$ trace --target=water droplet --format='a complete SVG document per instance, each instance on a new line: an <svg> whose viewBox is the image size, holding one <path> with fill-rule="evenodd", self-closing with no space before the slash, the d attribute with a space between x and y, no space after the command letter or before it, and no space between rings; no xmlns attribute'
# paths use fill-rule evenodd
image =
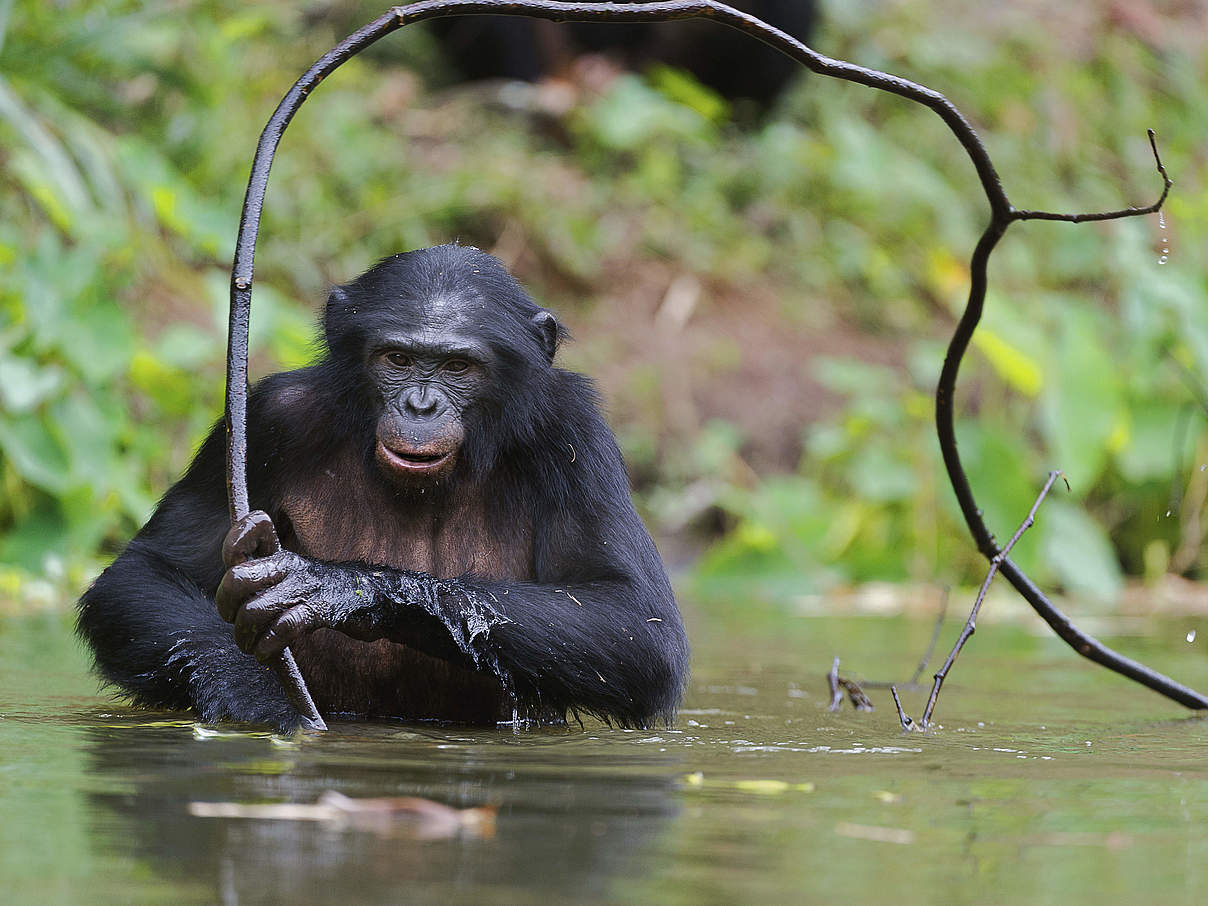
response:
<svg viewBox="0 0 1208 906"><path fill-rule="evenodd" d="M1161 229L1165 229L1166 225L1164 216L1164 212L1160 211L1158 213L1158 224Z"/></svg>
<svg viewBox="0 0 1208 906"><path fill-rule="evenodd" d="M1166 517L1170 517L1171 515L1171 510L1167 510L1165 514Z"/></svg>
<svg viewBox="0 0 1208 906"><path fill-rule="evenodd" d="M1158 260L1158 264L1163 265L1168 262L1168 255L1161 255Z"/></svg>
<svg viewBox="0 0 1208 906"><path fill-rule="evenodd" d="M1197 631L1193 629L1186 634L1186 642L1191 643L1195 641L1197 635Z"/></svg>

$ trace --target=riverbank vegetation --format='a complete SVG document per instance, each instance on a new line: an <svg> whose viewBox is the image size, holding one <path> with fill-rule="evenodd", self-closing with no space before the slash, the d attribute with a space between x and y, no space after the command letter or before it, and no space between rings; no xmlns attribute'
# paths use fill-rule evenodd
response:
<svg viewBox="0 0 1208 906"><path fill-rule="evenodd" d="M938 457L931 399L945 344L968 291L967 259L987 212L970 166L940 122L900 99L806 75L760 120L669 69L626 75L602 64L581 67L573 79L542 86L460 86L419 26L344 66L301 111L274 167L258 257L253 373L300 366L313 354L313 318L327 288L390 252L457 239L493 251L578 334L564 361L599 378L646 516L695 593L778 599L874 581L945 584L977 582L985 568L964 531ZM976 125L1017 204L1052 210L1087 210L1149 203L1157 186L1145 130L1153 127L1175 186L1163 216L1095 225L1021 224L997 253L987 314L962 373L958 437L990 529L1009 536L1051 467L1064 470L1073 491L1054 496L1013 555L1038 579L1102 603L1114 601L1127 581L1201 576L1208 486L1205 393L1208 383L1208 283L1199 252L1208 242L1208 145L1204 144L1205 4L1097 3L1058 13L1037 2L989 12L936 2L831 4L812 44L825 53L901 74L945 92ZM381 11L371 4L199 2L4 4L0 76L0 600L20 609L71 598L137 528L221 409L229 259L257 131L289 83L339 36Z"/></svg>

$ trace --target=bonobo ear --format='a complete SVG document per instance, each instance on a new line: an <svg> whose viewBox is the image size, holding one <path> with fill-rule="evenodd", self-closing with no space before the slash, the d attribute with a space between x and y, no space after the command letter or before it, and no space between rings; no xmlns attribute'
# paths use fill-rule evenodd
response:
<svg viewBox="0 0 1208 906"><path fill-rule="evenodd" d="M552 364L558 347L560 336L560 330L556 318L551 312L543 310L534 315L531 322L537 330L548 359Z"/></svg>
<svg viewBox="0 0 1208 906"><path fill-rule="evenodd" d="M341 325L345 323L348 304L347 295L343 287L337 285L331 288L325 308L323 321L324 331L328 344L334 346L338 342Z"/></svg>

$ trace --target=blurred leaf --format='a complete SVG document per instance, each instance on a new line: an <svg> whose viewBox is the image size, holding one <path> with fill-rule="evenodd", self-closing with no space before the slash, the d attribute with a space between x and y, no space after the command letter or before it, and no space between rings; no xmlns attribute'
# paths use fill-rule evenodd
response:
<svg viewBox="0 0 1208 906"><path fill-rule="evenodd" d="M16 414L27 412L55 393L64 381L62 370L54 366L39 366L28 360L0 353L0 397L7 411Z"/></svg>
<svg viewBox="0 0 1208 906"><path fill-rule="evenodd" d="M32 484L52 494L60 493L67 489L70 473L70 467L66 454L40 418L30 415L11 419L0 419L0 449L11 462L20 474Z"/></svg>
<svg viewBox="0 0 1208 906"><path fill-rule="evenodd" d="M711 136L712 130L708 119L696 110L675 102L649 87L636 75L623 75L614 80L607 93L589 108L583 121L592 137L606 148L616 151L633 151L650 144L656 138L705 138Z"/></svg>
<svg viewBox="0 0 1208 906"><path fill-rule="evenodd" d="M1039 363L1022 350L1012 345L986 327L981 327L973 335L972 342L986 357L999 376L1012 388L1028 396L1037 396L1043 385L1043 373Z"/></svg>
<svg viewBox="0 0 1208 906"><path fill-rule="evenodd" d="M887 449L885 445L872 440L857 452L849 468L849 479L851 487L861 498L873 502L887 503L909 499L917 489L917 481L914 471L892 449Z"/></svg>
<svg viewBox="0 0 1208 906"><path fill-rule="evenodd" d="M59 327L61 351L90 384L102 383L125 369L133 349L133 336L127 314L113 306L95 305L75 312L72 318Z"/></svg>
<svg viewBox="0 0 1208 906"><path fill-rule="evenodd" d="M46 556L51 552L63 553L67 546L67 527L56 511L43 509L23 519L16 527L0 538L0 562L18 566L35 573L42 573Z"/></svg>
<svg viewBox="0 0 1208 906"><path fill-rule="evenodd" d="M646 74L652 85L661 93L673 101L693 110L710 122L719 123L729 118L729 105L721 95L696 80L690 73L678 68L662 65L656 65Z"/></svg>
<svg viewBox="0 0 1208 906"><path fill-rule="evenodd" d="M115 428L85 391L78 389L55 403L48 413L60 446L64 450L70 470L72 481L78 485L94 489L106 488L114 478Z"/></svg>
<svg viewBox="0 0 1208 906"><path fill-rule="evenodd" d="M1110 450L1109 442L1122 413L1119 366L1107 353L1102 333L1105 325L1090 313L1065 306L1059 316L1060 332L1058 336L1052 378L1047 384L1042 402L1043 422L1053 467L1063 469L1076 493L1085 494L1101 476Z"/></svg>
<svg viewBox="0 0 1208 906"><path fill-rule="evenodd" d="M193 242L199 251L206 256L228 258L233 254L233 237L236 224L231 213L219 210L201 196L172 166L157 149L136 137L125 136L118 142L118 158L123 174L138 189L158 220L164 227Z"/></svg>
<svg viewBox="0 0 1208 906"><path fill-rule="evenodd" d="M1124 586L1119 563L1109 539L1100 525L1076 505L1050 498L1046 500L1038 517L1044 557L1047 563L1068 590L1103 603L1113 603Z"/></svg>
<svg viewBox="0 0 1208 906"><path fill-rule="evenodd" d="M1023 520L1043 483L1035 470L1029 467L1026 447L1016 434L995 425L962 421L957 430L962 458L976 499L982 509L983 520L999 545L1004 544ZM1033 570L1038 563L1033 544L1026 534L1011 555L1025 570Z"/></svg>
<svg viewBox="0 0 1208 906"><path fill-rule="evenodd" d="M1129 428L1126 441L1115 453L1115 460L1126 481L1138 483L1166 478L1181 455L1176 446L1179 440L1178 426L1180 418L1194 419L1202 417L1191 411L1181 417L1183 407L1150 399L1133 403L1129 409Z"/></svg>
<svg viewBox="0 0 1208 906"><path fill-rule="evenodd" d="M890 394L896 386L897 378L894 372L886 367L848 358L816 357L811 364L813 374L821 383L833 391L858 399Z"/></svg>

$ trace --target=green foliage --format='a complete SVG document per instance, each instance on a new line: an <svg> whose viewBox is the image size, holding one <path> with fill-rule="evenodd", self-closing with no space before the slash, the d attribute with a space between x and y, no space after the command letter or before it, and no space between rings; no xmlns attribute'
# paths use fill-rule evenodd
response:
<svg viewBox="0 0 1208 906"><path fill-rule="evenodd" d="M330 283L360 271L378 255L455 238L490 248L521 236L521 275L543 300L575 313L608 299L617 276L672 261L719 287L759 287L782 298L785 323L844 323L897 340L902 356L892 368L822 357L811 370L838 406L803 432L803 458L792 474L755 477L743 463L747 442L732 426L707 423L688 450L663 443L659 363L628 376L640 404L616 415L649 512L674 529L712 507L726 528L697 571L703 586L779 594L871 579L970 581L984 570L955 511L934 443L931 395L947 335L967 293L966 261L986 211L963 152L933 114L893 97L815 77L804 78L763 125L739 133L724 101L675 70L622 76L565 114L518 115L479 91L430 92L419 77L440 69L428 37L417 27L392 37L330 78L299 113L274 167L258 252L253 371L296 366L311 357L313 310ZM134 531L220 411L227 271L255 133L292 79L345 32L381 10L365 2L337 12L328 4L87 0L12 6L0 50L0 554L8 575L65 575L74 584ZM1194 394L1208 372L1208 285L1196 252L1208 239L1201 108L1207 56L1201 41L1143 42L1095 15L1078 48L1065 46L1062 16L990 18L962 4L832 4L818 46L829 54L902 73L946 92L977 124L1017 205L1053 209L1111 208L1149 200L1157 189L1144 130L1153 125L1175 182L1165 235L1152 219L1099 225L1019 224L996 255L985 322L961 371L959 437L975 493L1000 540L1015 530L1050 467L1066 470L1074 493L1057 490L1016 555L1040 580L1110 598L1126 572L1161 571L1171 551L1198 548L1200 497L1188 475L1208 456ZM609 337L587 337L574 355L606 362ZM1157 264L1167 234L1170 263ZM1197 575L1196 557L1178 567Z"/></svg>

